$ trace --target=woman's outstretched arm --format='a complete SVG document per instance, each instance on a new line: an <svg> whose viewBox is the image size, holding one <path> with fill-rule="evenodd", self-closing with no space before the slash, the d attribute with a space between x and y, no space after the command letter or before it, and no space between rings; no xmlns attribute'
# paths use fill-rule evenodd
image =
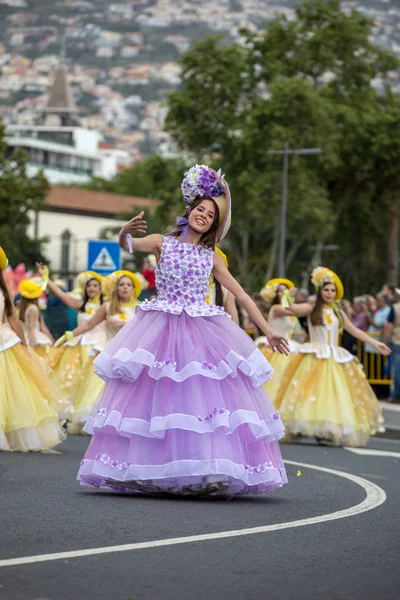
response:
<svg viewBox="0 0 400 600"><path fill-rule="evenodd" d="M275 332L264 318L262 314L254 302L229 272L222 258L215 252L214 254L213 275L219 282L223 286L235 296L238 301L246 310L250 318L266 336L272 348L276 348L281 354L288 354L290 351L288 342L284 336Z"/></svg>
<svg viewBox="0 0 400 600"><path fill-rule="evenodd" d="M132 235L147 232L147 222L143 219L144 213L143 211L126 223L122 228L119 235L119 243L120 247L130 252L136 251L155 254L157 258L159 258L163 241L163 236L160 234L153 234L146 236L143 238L132 238Z"/></svg>

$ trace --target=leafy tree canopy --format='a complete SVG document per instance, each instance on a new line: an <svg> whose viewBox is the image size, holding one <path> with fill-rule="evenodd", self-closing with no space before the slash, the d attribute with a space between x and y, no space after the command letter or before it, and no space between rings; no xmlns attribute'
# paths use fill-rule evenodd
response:
<svg viewBox="0 0 400 600"><path fill-rule="evenodd" d="M24 261L28 267L33 266L36 260L44 260L41 250L42 240L33 240L27 236L27 231L32 215L36 211L43 207L49 184L41 172L35 177L28 177L26 171L26 157L22 151L17 151L10 155L6 143L4 133L4 127L0 122L0 245L4 247L10 262L13 266Z"/></svg>

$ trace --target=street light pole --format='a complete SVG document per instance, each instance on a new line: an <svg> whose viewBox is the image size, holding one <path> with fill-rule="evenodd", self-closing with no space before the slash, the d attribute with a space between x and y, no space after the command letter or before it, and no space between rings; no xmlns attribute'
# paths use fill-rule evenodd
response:
<svg viewBox="0 0 400 600"><path fill-rule="evenodd" d="M284 149L284 155L282 179L282 196L281 203L280 226L280 236L279 253L278 272L280 277L285 277L285 258L286 236L287 227L286 223L287 221L287 198L288 178L289 156L289 146L288 142L285 142Z"/></svg>
<svg viewBox="0 0 400 600"><path fill-rule="evenodd" d="M294 155L306 155L319 154L323 152L320 148L291 149L287 140L284 145L284 151L269 151L268 154L273 155L283 155L282 191L280 222L280 235L278 271L279 277L285 277L286 273L285 262L286 236L287 226L287 209L288 187L289 156Z"/></svg>

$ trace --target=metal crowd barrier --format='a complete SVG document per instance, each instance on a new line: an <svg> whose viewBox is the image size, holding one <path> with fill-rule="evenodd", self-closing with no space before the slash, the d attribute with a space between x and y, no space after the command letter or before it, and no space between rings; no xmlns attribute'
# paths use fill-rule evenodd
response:
<svg viewBox="0 0 400 600"><path fill-rule="evenodd" d="M393 382L392 378L388 375L388 365L389 357L385 357L378 353L367 352L363 343L357 340L357 346L356 355L363 367L367 377L368 382L373 385L391 385ZM303 330L295 330L292 334L291 338L299 343L304 343L308 340L306 332ZM381 339L381 334L378 332L367 332L372 338ZM338 344L341 345L341 339Z"/></svg>
<svg viewBox="0 0 400 600"><path fill-rule="evenodd" d="M365 372L369 383L375 385L389 385L393 383L393 381L387 373L388 369L388 363L389 357L385 357L378 353L367 352L363 343L357 340L357 356L363 366ZM381 334L378 332L367 332L370 337L381 340Z"/></svg>

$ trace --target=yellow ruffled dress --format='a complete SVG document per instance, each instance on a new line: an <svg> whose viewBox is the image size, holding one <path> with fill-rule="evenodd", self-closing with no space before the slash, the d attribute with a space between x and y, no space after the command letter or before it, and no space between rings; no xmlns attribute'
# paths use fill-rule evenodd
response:
<svg viewBox="0 0 400 600"><path fill-rule="evenodd" d="M53 348L53 342L40 328L40 309L32 303L27 309L25 313L25 319L23 323L24 332L29 346L31 346L35 353L43 359L45 365L46 374L51 377L60 360L61 356L60 349ZM30 333L31 327L32 325L34 339L30 339Z"/></svg>
<svg viewBox="0 0 400 600"><path fill-rule="evenodd" d="M282 380L282 377L289 363L289 357L276 351L274 353L269 345L266 337L260 337L255 341L261 351L270 363L274 370L273 376L264 386L272 402L275 403L276 396ZM291 355L297 353L300 344L291 339L296 323L296 317L287 316L281 317L271 317L268 322L274 330L285 336L289 343Z"/></svg>
<svg viewBox="0 0 400 600"><path fill-rule="evenodd" d="M339 321L332 308L323 308L324 326L314 326L309 323L310 343L299 345L297 353L289 357L289 362L282 376L274 405L279 412L288 434L319 438L333 442L335 445L362 446L366 444L370 436L383 429L383 418L379 403L357 358L339 345Z"/></svg>
<svg viewBox="0 0 400 600"><path fill-rule="evenodd" d="M0 290L0 450L7 451L38 451L48 449L62 442L66 435L60 425L56 408L58 399L51 382L43 370L39 358L33 353L32 358L26 348L22 346L18 337L5 320L4 309L4 296Z"/></svg>
<svg viewBox="0 0 400 600"><path fill-rule="evenodd" d="M83 369L79 378L79 383L76 392L74 402L74 410L70 418L71 422L82 427L90 414L104 385L104 381L99 377L95 373L93 362L97 355L104 350L107 344L121 329L121 327L112 327L113 321L120 320L128 322L135 315L135 306L140 303L137 300L135 303L123 304L121 307L121 314L111 315L107 315L106 337L102 337L90 351L90 355ZM70 433L78 433L80 428L69 428ZM109 303L107 309L109 308Z"/></svg>
<svg viewBox="0 0 400 600"><path fill-rule="evenodd" d="M68 418L71 419L76 407L76 393L83 369L90 356L90 351L97 345L102 345L106 343L107 337L104 321L87 333L77 337L73 342L66 342L61 348L62 352L62 356L55 374L53 380L70 403L70 414ZM90 320L100 307L99 301L89 301L85 304L85 312L78 312L78 325L82 325Z"/></svg>

